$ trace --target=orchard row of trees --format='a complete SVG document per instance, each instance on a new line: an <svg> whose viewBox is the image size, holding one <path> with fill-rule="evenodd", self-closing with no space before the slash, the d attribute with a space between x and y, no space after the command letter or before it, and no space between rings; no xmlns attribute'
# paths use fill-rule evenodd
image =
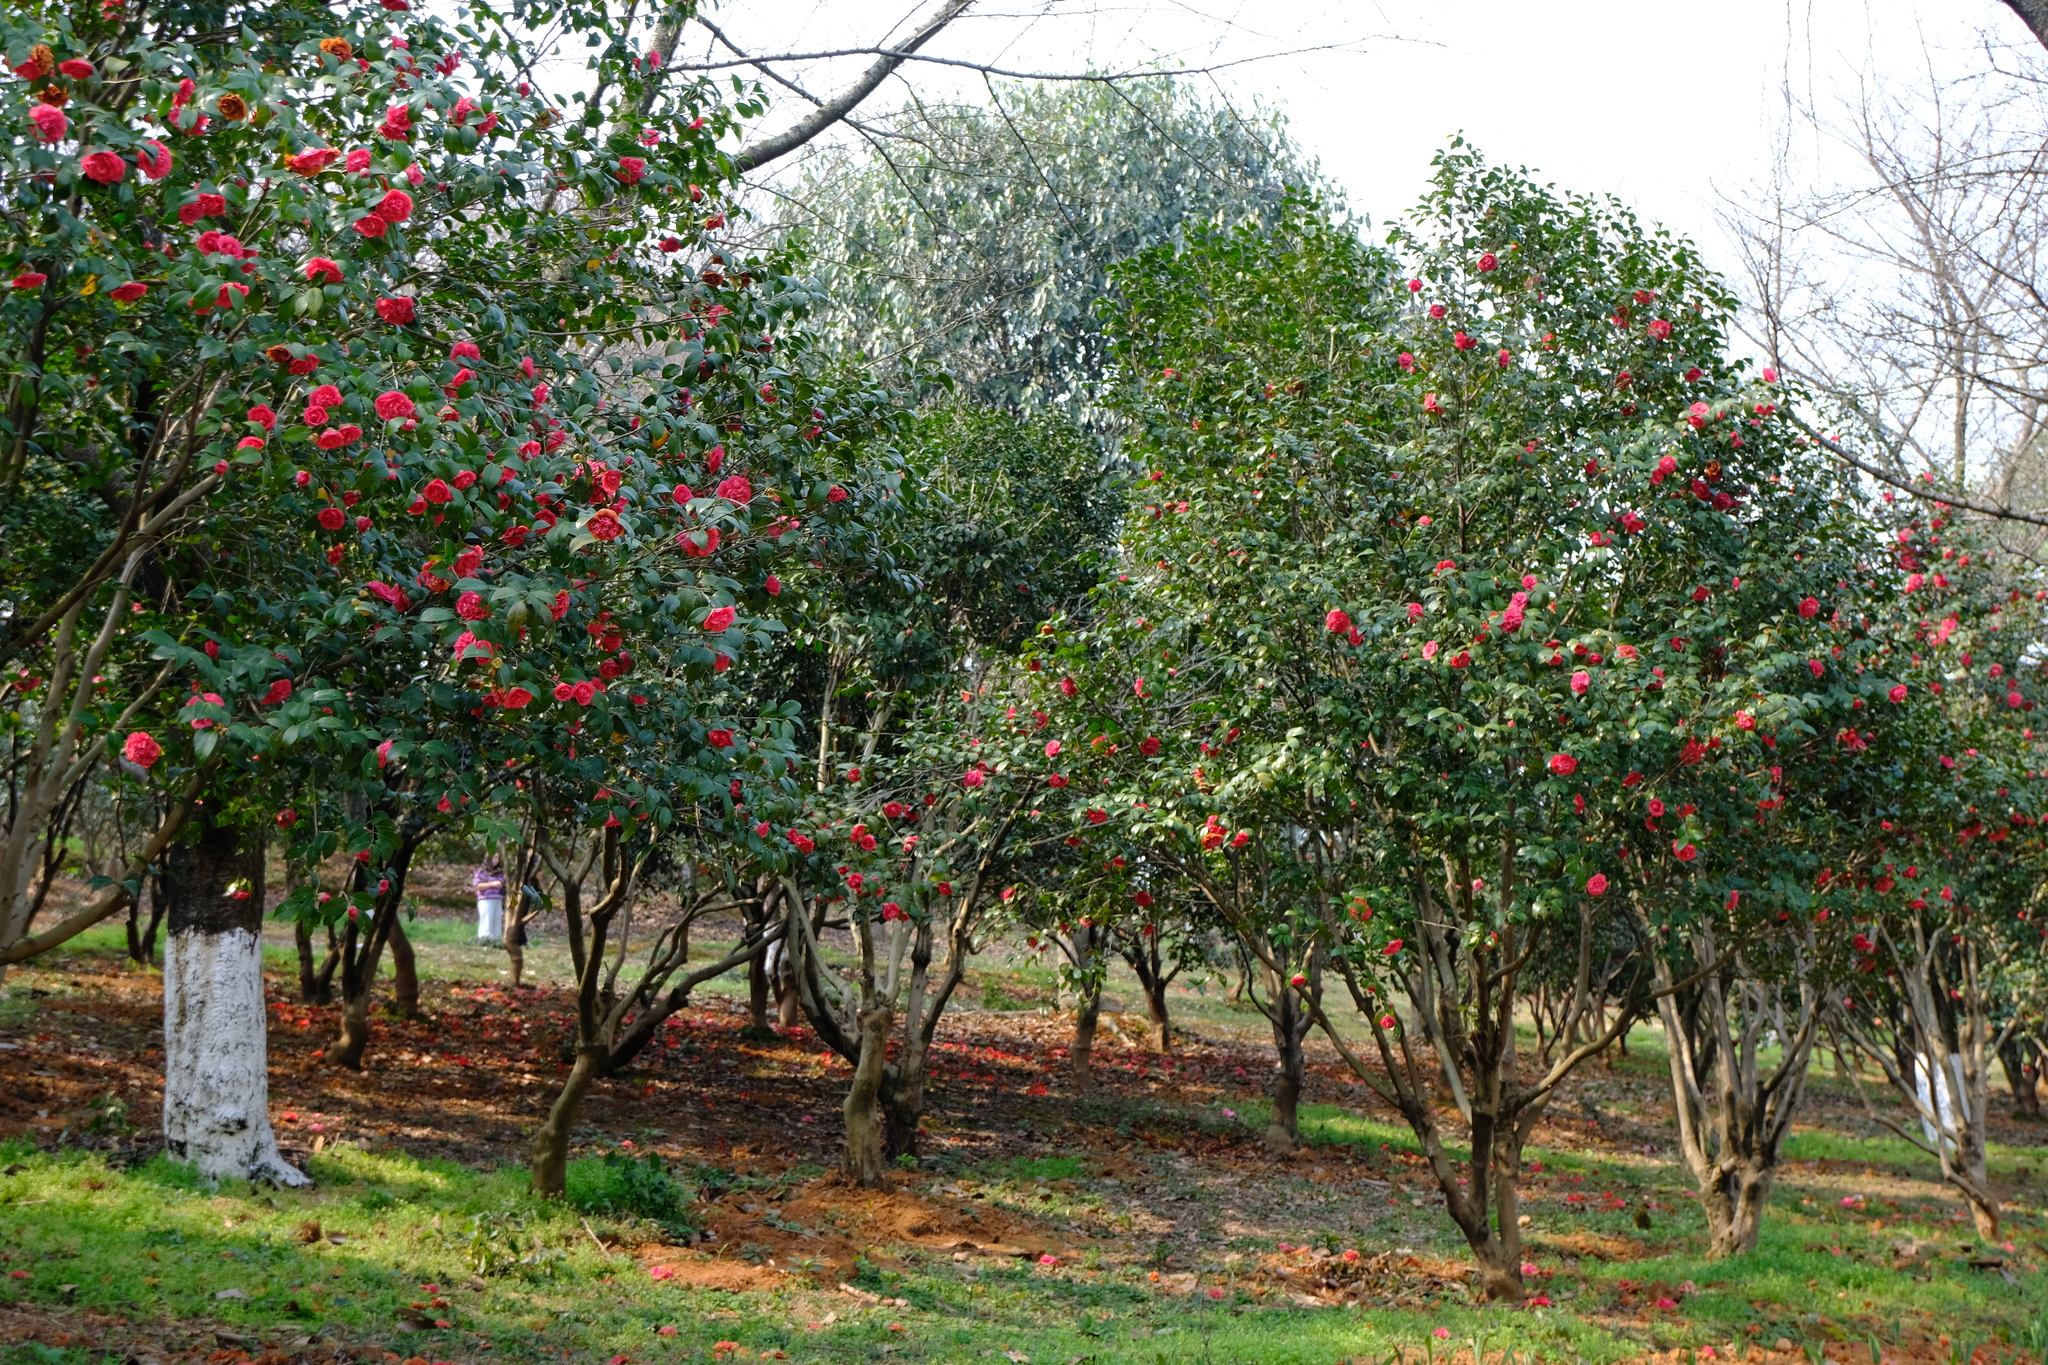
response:
<svg viewBox="0 0 2048 1365"><path fill-rule="evenodd" d="M1080 997L1073 1062L1083 1084L1107 958L1135 968L1166 1044L1165 982L1208 943L1228 943L1274 1033L1280 1077L1270 1142L1292 1145L1306 1038L1318 1030L1417 1136L1493 1298L1520 1299L1520 1154L1560 1083L1637 1018L1656 1015L1669 1036L1680 1137L1721 1255L1750 1248L1814 1047L1825 1036L1875 1065L1952 1182L1994 1231L1983 1146L1993 1058L2019 1078L2039 1035L2037 576L1938 500L1865 499L1776 376L1728 357L1732 299L1688 244L1450 148L1419 211L1382 246L1366 243L1277 139L1158 97L1129 103L1210 173L1078 222L1059 207L1074 186L967 120L932 127L926 163L859 187L780 245L735 246L728 132L762 111L756 93L676 77L595 5L562 11L592 42L591 85L569 100L534 89L529 38L481 9L444 23L387 1L343 10L37 11L0 20L8 68L0 652L10 782L0 866L0 964L24 960L153 895L166 914L166 1137L205 1172L297 1181L267 1125L260 947L267 847L282 859L309 990L339 997L333 1064L362 1064L384 955L405 985L407 877L424 849L453 841L505 850L518 921L546 906L565 914L578 1003L574 1060L533 1151L535 1189L557 1195L582 1094L641 1053L702 981L740 966L850 1062L845 1170L869 1186L917 1148L928 1049L974 955L1000 934L1056 943ZM135 844L82 908L45 915L81 810L113 808ZM905 199L980 244L953 297L901 290L945 238L896 233ZM1015 150L1045 194L948 197L949 157L981 174ZM690 926L715 913L745 926L730 952L692 961ZM881 278L879 354L848 325ZM802 256L836 222L849 247L816 275Z"/></svg>

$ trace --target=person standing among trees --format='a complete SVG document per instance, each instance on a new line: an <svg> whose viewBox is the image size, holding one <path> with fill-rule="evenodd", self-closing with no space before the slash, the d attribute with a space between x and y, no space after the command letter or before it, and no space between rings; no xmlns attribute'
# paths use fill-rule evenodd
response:
<svg viewBox="0 0 2048 1365"><path fill-rule="evenodd" d="M494 942L502 940L504 932L504 899L505 879L500 860L496 854L488 854L472 873L471 884L476 900L478 922L477 935L479 941Z"/></svg>

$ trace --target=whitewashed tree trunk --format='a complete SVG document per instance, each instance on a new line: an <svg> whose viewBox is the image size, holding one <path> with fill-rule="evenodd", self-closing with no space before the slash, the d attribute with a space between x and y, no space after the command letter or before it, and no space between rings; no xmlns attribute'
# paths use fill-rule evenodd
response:
<svg viewBox="0 0 2048 1365"><path fill-rule="evenodd" d="M268 1114L266 1017L260 936L264 900L261 842L244 849L238 830L208 825L195 841L172 848L166 858L167 934L164 965L165 1047L164 1128L169 1154L191 1162L209 1179L231 1177L293 1185L309 1184L308 1177L287 1163L278 1150Z"/></svg>

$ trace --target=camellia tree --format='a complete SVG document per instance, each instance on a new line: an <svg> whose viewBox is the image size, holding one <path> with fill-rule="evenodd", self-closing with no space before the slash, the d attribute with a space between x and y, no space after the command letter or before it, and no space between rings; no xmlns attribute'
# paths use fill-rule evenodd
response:
<svg viewBox="0 0 2048 1365"><path fill-rule="evenodd" d="M1861 729L1844 729L1831 858L1814 880L1815 918L1834 916L1852 966L1829 1024L1856 1055L1877 1067L1910 1118L1905 1123L1873 1104L1872 1118L1938 1159L1944 1179L1965 1198L1980 1236L1998 1236L2001 1205L1985 1170L1992 1062L2004 1045L2043 1016L2045 960L2041 915L2043 748L2030 723L2038 682L2026 666L2039 649L2038 569L2000 555L1988 529L1937 501L1888 516L1888 553L1871 567L1865 612L1854 624L1870 659Z"/></svg>
<svg viewBox="0 0 2048 1365"><path fill-rule="evenodd" d="M799 324L813 297L779 262L744 259L721 243L724 170L714 139L751 107L605 43L580 117L529 87L527 42L481 11L449 23L385 4L320 14L252 8L217 42L207 13L12 11L0 24L9 67L13 211L6 217L9 479L54 499L8 499L11 508L75 505L82 527L32 551L5 642L10 687L42 698L27 714L28 800L10 809L6 957L19 961L111 913L199 811L206 841L286 829L288 860L309 868L342 853L353 869L342 886L302 885L284 911L342 927L343 1031L332 1060L360 1061L377 956L394 937L409 856L436 831L509 834L539 788L583 822L671 822L677 803L727 799L735 765L721 673L776 628L777 566L866 556L868 508L891 498L892 471L855 465L849 441L887 414L879 394L827 380L805 357ZM28 934L30 856L68 791L111 747L166 812L120 883L49 931ZM172 896L166 1001L229 977L261 982L252 926L182 913ZM226 1044L227 1015L168 1019L167 1068ZM210 1102L217 1132L268 1132L259 1086ZM247 1150L187 1145L208 1173L248 1171ZM604 8L570 7L568 22L604 34Z"/></svg>
<svg viewBox="0 0 2048 1365"><path fill-rule="evenodd" d="M1021 763L1013 737L989 711L1003 700L991 686L933 698L912 713L890 754L845 769L828 791L805 798L784 835L794 850L785 873L789 922L784 932L803 1010L821 1039L854 1068L844 1112L846 1176L867 1189L885 1183L888 1160L916 1154L930 1044L994 910L1012 895L1012 872L1049 833L1034 810L1039 774ZM851 960L835 963L821 948L827 928L844 929L853 941ZM772 818L756 828L764 838L776 833Z"/></svg>
<svg viewBox="0 0 2048 1365"><path fill-rule="evenodd" d="M1166 648L1228 661L1248 760L1285 799L1315 877L1327 959L1367 1025L1374 1067L1331 1028L1332 1042L1413 1127L1492 1298L1521 1299L1517 1182L1522 1146L1560 1084L1661 990L1641 959L1617 981L1623 1007L1605 1029L1591 1027L1592 989L1541 1020L1543 1067L1525 1072L1516 1039L1522 973L1538 952L1588 963L1606 896L1647 902L1660 932L1701 908L1702 852L1743 837L1728 811L1685 795L1696 786L1736 787L1744 824L1774 782L1760 711L1781 707L1830 732L1852 697L1808 698L1795 683L1815 638L1817 601L1850 576L1869 537L1826 457L1785 421L1778 387L1722 360L1730 299L1684 243L1645 230L1616 205L1547 191L1456 146L1440 157L1433 190L1391 254L1366 247L1305 203L1279 231L1218 233L1130 263L1119 330L1138 462L1154 474L1126 545ZM1473 1131L1469 1159L1452 1156L1426 1072L1434 1071ZM1182 684L1165 658L1140 681L1163 694ZM1670 816L1642 829L1652 791L1670 789Z"/></svg>

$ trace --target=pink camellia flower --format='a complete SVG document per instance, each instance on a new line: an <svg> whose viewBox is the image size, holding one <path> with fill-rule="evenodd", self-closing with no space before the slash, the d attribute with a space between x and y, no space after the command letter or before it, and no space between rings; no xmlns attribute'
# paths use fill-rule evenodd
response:
<svg viewBox="0 0 2048 1365"><path fill-rule="evenodd" d="M1476 265L1479 272L1490 272L1497 268L1497 258L1490 252L1481 255L1478 259Z"/></svg>
<svg viewBox="0 0 2048 1365"><path fill-rule="evenodd" d="M636 185L646 174L646 163L643 158L623 156L619 159L617 178L626 185Z"/></svg>
<svg viewBox="0 0 2048 1365"><path fill-rule="evenodd" d="M1407 605L1406 611L1410 621L1419 620L1424 614L1424 608L1422 603L1412 602Z"/></svg>
<svg viewBox="0 0 2048 1365"><path fill-rule="evenodd" d="M29 116L43 141L54 142L61 141L69 128L69 120L61 109L50 105L38 103L31 107Z"/></svg>
<svg viewBox="0 0 2048 1365"><path fill-rule="evenodd" d="M460 594L456 606L456 613L462 619L468 621L480 621L488 618L491 612L479 593L471 591Z"/></svg>
<svg viewBox="0 0 2048 1365"><path fill-rule="evenodd" d="M744 505L753 499L753 489L749 480L743 475L735 474L724 479L716 487L716 497Z"/></svg>
<svg viewBox="0 0 2048 1365"><path fill-rule="evenodd" d="M1551 772L1560 776L1568 776L1576 770L1577 762L1573 756L1565 753L1559 753L1552 756L1548 763L1548 767Z"/></svg>
<svg viewBox="0 0 2048 1365"><path fill-rule="evenodd" d="M129 733L123 745L123 756L130 762L145 769L149 768L161 757L162 749L158 742L147 732L137 731Z"/></svg>
<svg viewBox="0 0 2048 1365"><path fill-rule="evenodd" d="M961 779L963 786L970 789L977 788L985 782L984 774L976 768L965 773Z"/></svg>
<svg viewBox="0 0 2048 1365"><path fill-rule="evenodd" d="M1897 684L1892 687L1887 694L1890 701L1894 703L1902 703L1907 699L1908 689L1905 684Z"/></svg>
<svg viewBox="0 0 2048 1365"><path fill-rule="evenodd" d="M1326 614L1325 623L1328 632L1339 634L1344 634L1352 628L1352 621L1346 612L1340 609L1332 609Z"/></svg>
<svg viewBox="0 0 2048 1365"><path fill-rule="evenodd" d="M607 507L595 512L586 522L584 527L597 541L606 542L615 539L624 534L625 529L616 512Z"/></svg>
<svg viewBox="0 0 2048 1365"><path fill-rule="evenodd" d="M718 633L730 628L736 620L736 610L729 606L722 606L712 610L707 616L703 624L703 629L708 633Z"/></svg>
<svg viewBox="0 0 2048 1365"><path fill-rule="evenodd" d="M386 220L373 214L369 214L355 221L352 226L362 237L376 239L384 236L389 226Z"/></svg>
<svg viewBox="0 0 2048 1365"><path fill-rule="evenodd" d="M1397 359L1397 366L1405 373L1414 371L1416 362L1412 353L1401 352Z"/></svg>
<svg viewBox="0 0 2048 1365"><path fill-rule="evenodd" d="M410 217L414 207L414 201L411 195L401 190L393 189L388 191L371 212L391 225L403 222Z"/></svg>
<svg viewBox="0 0 2048 1365"><path fill-rule="evenodd" d="M88 179L101 184L112 184L120 182L126 175L126 161L114 152L101 150L84 154L80 160L80 170Z"/></svg>
<svg viewBox="0 0 2048 1365"><path fill-rule="evenodd" d="M1651 321L1646 328L1647 333L1652 339L1660 341L1666 340L1670 337L1672 330L1672 324L1667 320L1659 318Z"/></svg>
<svg viewBox="0 0 2048 1365"><path fill-rule="evenodd" d="M1570 689L1574 694L1583 696L1590 688L1590 673L1585 670L1578 670L1573 673L1570 679Z"/></svg>
<svg viewBox="0 0 2048 1365"><path fill-rule="evenodd" d="M1752 713L1745 710L1739 710L1733 715L1734 722L1738 728L1751 732L1757 728L1757 723Z"/></svg>
<svg viewBox="0 0 2048 1365"><path fill-rule="evenodd" d="M1609 886L1609 879L1602 873L1597 873L1588 878L1586 885L1586 890L1588 894L1596 897L1604 895Z"/></svg>
<svg viewBox="0 0 2048 1365"><path fill-rule="evenodd" d="M1431 416L1441 415L1444 409L1437 394L1432 392L1425 395L1422 402L1423 410Z"/></svg>
<svg viewBox="0 0 2048 1365"><path fill-rule="evenodd" d="M379 394L374 401L375 411L382 420L391 421L412 418L417 414L416 406L411 398L403 392L393 390ZM434 501L445 501L445 498L436 499L429 497Z"/></svg>

